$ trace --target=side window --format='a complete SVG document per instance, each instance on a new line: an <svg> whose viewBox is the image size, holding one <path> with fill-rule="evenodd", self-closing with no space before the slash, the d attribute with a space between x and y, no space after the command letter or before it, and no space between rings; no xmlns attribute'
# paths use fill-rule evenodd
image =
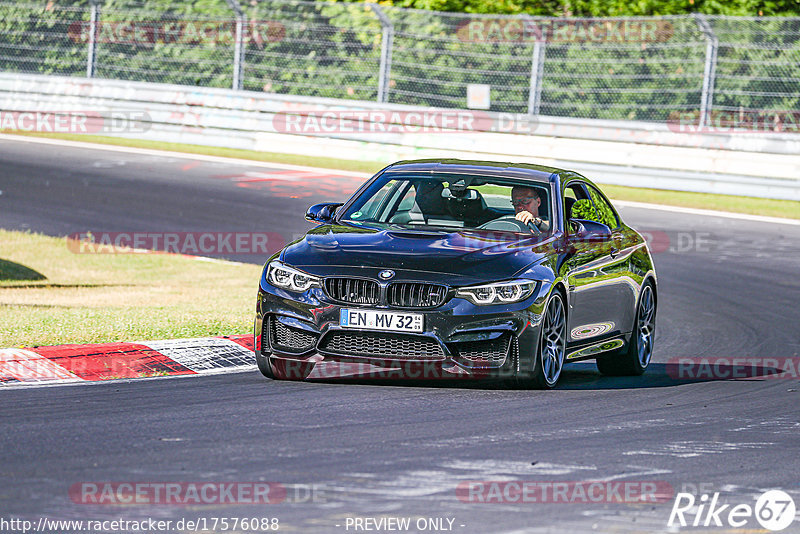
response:
<svg viewBox="0 0 800 534"><path fill-rule="evenodd" d="M613 209L610 205L595 188L589 187L590 195L593 201L598 214L598 218L592 220L605 224L612 230L619 227L619 220Z"/></svg>
<svg viewBox="0 0 800 534"><path fill-rule="evenodd" d="M589 199L579 199L573 205L571 211L571 219L579 219L597 221L598 219L597 215L591 200Z"/></svg>
<svg viewBox="0 0 800 534"><path fill-rule="evenodd" d="M398 187L398 182L395 180L390 180L385 184L363 205L356 212L352 213L350 217L354 220L363 220L378 221L381 214L379 212L385 210L390 196L395 193Z"/></svg>
<svg viewBox="0 0 800 534"><path fill-rule="evenodd" d="M509 213L513 213L514 209L511 201L512 197L512 187L503 185L491 184L482 184L471 188L477 190L489 208L493 208L499 210Z"/></svg>
<svg viewBox="0 0 800 534"><path fill-rule="evenodd" d="M598 219L593 204L586 191L584 183L579 182L574 182L565 187L565 196L564 201L565 215L567 219L580 219L596 221Z"/></svg>
<svg viewBox="0 0 800 534"><path fill-rule="evenodd" d="M415 202L416 198L416 190L413 188L409 188L397 207L397 211L409 211L413 206Z"/></svg>

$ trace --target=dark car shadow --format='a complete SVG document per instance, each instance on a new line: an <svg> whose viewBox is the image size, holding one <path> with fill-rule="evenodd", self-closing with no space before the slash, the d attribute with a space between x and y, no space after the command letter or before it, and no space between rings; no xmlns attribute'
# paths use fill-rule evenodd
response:
<svg viewBox="0 0 800 534"><path fill-rule="evenodd" d="M0 281L35 281L46 280L46 277L41 273L21 264L2 259L0 259Z"/></svg>
<svg viewBox="0 0 800 534"><path fill-rule="evenodd" d="M713 366L704 371L691 368L683 364L673 363L651 363L644 375L637 376L608 377L599 373L594 362L580 362L565 366L556 390L594 390L664 388L704 382L725 381L745 379L756 380L783 378L784 371L773 367L765 366L752 366L744 368L725 364ZM382 376L378 373L337 378L306 378L307 382L330 384L364 385L409 387L475 389L486 390L519 389L512 380L499 378L440 378L432 379L404 378L395 370Z"/></svg>
<svg viewBox="0 0 800 534"><path fill-rule="evenodd" d="M594 362L582 362L566 366L563 371L558 388L568 390L634 389L671 387L703 381L710 381L706 379L700 380L689 378L679 378L676 365L670 364L651 363L644 374L640 376L627 376L611 377L600 374Z"/></svg>
<svg viewBox="0 0 800 534"><path fill-rule="evenodd" d="M707 382L747 380L797 379L796 373L792 373L796 366L789 370L777 368L769 365L759 365L747 362L737 366L729 363L729 359L719 359L726 361L717 363L715 358L686 358L685 361L662 363L651 363L642 376L608 377L601 375L593 362L580 363L565 367L558 388L563 389L579 390L660 388Z"/></svg>

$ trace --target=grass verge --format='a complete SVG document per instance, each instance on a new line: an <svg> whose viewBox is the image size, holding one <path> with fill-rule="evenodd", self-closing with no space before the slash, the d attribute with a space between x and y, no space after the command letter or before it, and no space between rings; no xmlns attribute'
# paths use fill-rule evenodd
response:
<svg viewBox="0 0 800 534"><path fill-rule="evenodd" d="M75 343L111 342L247 334L251 329L260 266L204 261L188 257L163 254L77 254L68 250L65 239L29 233L0 230L0 240L3 244L0 273L0 348Z"/></svg>
<svg viewBox="0 0 800 534"><path fill-rule="evenodd" d="M298 155L255 151L143 140L136 140L104 136L26 132L12 132L16 135L24 135L124 146L219 156L277 163L301 165L320 168L362 172L366 175L380 170L385 164L327 157L313 157ZM796 219L800 219L800 202L795 201L747 197L638 188L610 185L603 185L603 189L610 197L615 199L749 214Z"/></svg>

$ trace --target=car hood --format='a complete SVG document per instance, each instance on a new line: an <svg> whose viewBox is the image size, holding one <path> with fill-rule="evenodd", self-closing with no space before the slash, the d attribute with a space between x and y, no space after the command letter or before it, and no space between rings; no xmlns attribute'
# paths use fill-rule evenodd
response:
<svg viewBox="0 0 800 534"><path fill-rule="evenodd" d="M433 231L398 229L378 229L337 225L323 225L311 230L301 239L285 248L281 258L288 264L322 276L345 272L342 268L391 269L399 271L414 271L446 274L454 278L481 280L489 279L498 280L511 277L543 258L547 247L541 245L541 238L533 236L527 237L508 232L471 230L457 231Z"/></svg>

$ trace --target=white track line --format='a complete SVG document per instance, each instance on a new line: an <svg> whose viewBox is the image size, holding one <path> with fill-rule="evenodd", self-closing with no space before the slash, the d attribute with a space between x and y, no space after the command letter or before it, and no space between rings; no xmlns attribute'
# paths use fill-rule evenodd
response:
<svg viewBox="0 0 800 534"><path fill-rule="evenodd" d="M355 177L366 179L370 174L308 166L266 162L254 160L169 151L168 150L148 149L86 142L12 135L8 134L0 134L0 140L18 141L69 147L111 151L162 157L169 157L208 162L241 165L264 168L277 168L291 170L295 170Z"/></svg>
<svg viewBox="0 0 800 534"><path fill-rule="evenodd" d="M0 134L0 140L19 141L70 147L121 152L135 154L178 158L182 159L268 168L278 168L290 170L297 170L363 178L367 179L368 175L364 173L297 165L265 162L252 160L195 154L153 149L149 149L54 139ZM753 215L722 211L710 210L618 200L614 200L615 204L619 206L666 211L704 216L736 219L773 224L800 225L800 220L775 217Z"/></svg>
<svg viewBox="0 0 800 534"><path fill-rule="evenodd" d="M90 381L86 380L72 381L32 382L22 382L10 383L0 386L0 396L3 391L37 388L69 387L74 386L96 386L105 384L138 383L145 381L189 379L207 376L217 376L225 374L230 374L251 373L257 369L256 364L251 367L241 367L231 368L223 372L215 373L172 375L104 380ZM259 372L258 377L262 377Z"/></svg>
<svg viewBox="0 0 800 534"><path fill-rule="evenodd" d="M796 225L800 225L800 220L738 213L732 212L709 210L675 206L645 203L630 201L616 200L612 199L615 205L634 208L651 209L689 214L716 217L736 219L774 224ZM800 209L800 202L797 207Z"/></svg>

